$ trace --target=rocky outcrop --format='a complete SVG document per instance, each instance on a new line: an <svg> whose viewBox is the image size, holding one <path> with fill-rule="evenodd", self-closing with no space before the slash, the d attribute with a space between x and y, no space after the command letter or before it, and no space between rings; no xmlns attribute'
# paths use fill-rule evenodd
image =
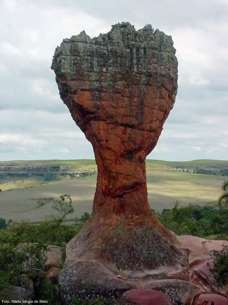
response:
<svg viewBox="0 0 228 305"><path fill-rule="evenodd" d="M182 280L171 278L173 279L157 280L150 280L146 282L144 287L148 289L155 289L163 292L168 298L170 302L170 304L174 305L185 304L183 305L191 304L191 302L193 298L196 294L200 292L200 288L195 285L188 280Z"/></svg>
<svg viewBox="0 0 228 305"><path fill-rule="evenodd" d="M189 265L188 269L189 277L189 281L200 288L201 291L210 293L212 292L225 295L227 295L228 291L227 287L223 286L216 281L215 275L214 268L215 270L214 261L214 253L222 253L223 249L228 247L228 240L209 240L189 235L178 236L181 248L187 250L189 253Z"/></svg>
<svg viewBox="0 0 228 305"><path fill-rule="evenodd" d="M132 289L134 290L130 290L123 294L122 298L121 299L121 304L124 305L171 305L166 295L165 295L161 292L155 290L143 289Z"/></svg>
<svg viewBox="0 0 228 305"><path fill-rule="evenodd" d="M187 265L187 254L180 249L175 235L162 226L150 209L147 197L147 192L145 168L145 159L155 146L161 133L165 121L174 103L177 90L177 63L172 38L148 25L137 31L130 23L121 23L113 26L110 32L91 38L84 32L63 41L60 47L56 48L52 68L55 72L60 95L62 99L69 109L73 119L85 134L88 140L92 143L98 169L97 186L94 200L93 215L91 219L77 236L68 244L67 249L65 266L60 279L63 292L68 288L68 295L92 290L95 273L99 279L104 272L104 278L100 282L100 290L95 284L98 294L109 294L116 287L108 288L104 279L108 276L109 282L116 283L117 291L127 277L134 286L137 282L138 272L150 277L161 278L171 274L183 277L184 271ZM88 279L83 281L83 276Z"/></svg>
<svg viewBox="0 0 228 305"><path fill-rule="evenodd" d="M44 268L46 272L46 278L54 283L58 281L58 277L63 263L63 250L61 247L53 245L49 245L47 248L46 254L46 258L44 266Z"/></svg>
<svg viewBox="0 0 228 305"><path fill-rule="evenodd" d="M212 293L203 293L196 297L193 303L193 305L224 305L228 305L228 299L224 296Z"/></svg>
<svg viewBox="0 0 228 305"><path fill-rule="evenodd" d="M10 285L9 287L3 288L0 292L0 296L3 304L5 299L5 304L22 304L23 301L29 303L29 302L32 303L33 302L32 300L34 297L34 290L32 289L25 288L23 287Z"/></svg>
<svg viewBox="0 0 228 305"><path fill-rule="evenodd" d="M148 213L148 204L146 188L145 163L145 158L155 146L162 129L164 122L173 106L177 89L177 61L171 37L158 30L154 31L150 25L138 31L129 23L115 24L109 33L100 35L92 40L84 31L70 39L64 39L60 47L56 49L53 61L52 68L55 72L61 98L69 109L73 118L85 134L88 140L92 143L98 168L97 188L94 203L94 212L108 215L113 214L137 215L145 217Z"/></svg>

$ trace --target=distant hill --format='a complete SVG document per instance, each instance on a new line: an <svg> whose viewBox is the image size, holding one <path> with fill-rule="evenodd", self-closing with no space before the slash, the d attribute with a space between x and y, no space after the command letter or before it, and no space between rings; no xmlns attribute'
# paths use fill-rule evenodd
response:
<svg viewBox="0 0 228 305"><path fill-rule="evenodd" d="M228 161L224 160L217 160L203 159L199 159L201 160L183 161L157 161L159 162L163 162L168 165L177 169L185 171L189 171L196 174L204 174L213 175L228 176Z"/></svg>
<svg viewBox="0 0 228 305"><path fill-rule="evenodd" d="M0 162L0 182L12 180L23 179L35 178L46 181L51 181L65 176L72 177L76 177L86 175L94 174L96 170L96 166L94 160L78 160L74 161L60 160L53 160L49 161L47 160L41 161L37 161L12 161Z"/></svg>
<svg viewBox="0 0 228 305"><path fill-rule="evenodd" d="M36 178L47 181L55 180L64 176L75 177L82 175L94 174L96 171L96 165L94 160L48 160L38 161L35 160L31 161L0 161L0 181L7 181L13 179L17 179ZM164 166L168 168L172 168L178 171L188 172L194 174L202 174L211 175L228 176L228 161L222 160L204 160L182 161L174 161L152 160L147 160L147 167L154 166Z"/></svg>
<svg viewBox="0 0 228 305"><path fill-rule="evenodd" d="M91 212L93 199L95 193L97 168L94 160L47 160L45 161L18 161L0 162L0 200L0 215L6 219L27 220L35 221L53 216L53 211L50 204L39 208L37 203L41 200L47 201L51 198L57 198L62 194L68 193L72 198L75 211L75 216L79 216L85 212ZM147 160L146 166L148 198L152 208L158 211L172 207L178 202L180 205L185 206L191 204L215 204L222 193L222 185L228 178L227 172L228 168L228 161L212 160L200 160L181 162L173 161L151 160Z"/></svg>

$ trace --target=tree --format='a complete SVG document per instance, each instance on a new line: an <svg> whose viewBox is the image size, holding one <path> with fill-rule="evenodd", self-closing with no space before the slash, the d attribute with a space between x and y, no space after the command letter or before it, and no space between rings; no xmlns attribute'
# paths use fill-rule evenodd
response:
<svg viewBox="0 0 228 305"><path fill-rule="evenodd" d="M224 208L228 208L228 181L224 182L224 183L222 188L224 192L223 193L219 198L218 201L218 203L221 208L226 207Z"/></svg>
<svg viewBox="0 0 228 305"><path fill-rule="evenodd" d="M71 196L67 194L62 194L64 195L60 195L59 199L56 200L52 206L58 213L59 214L58 219L58 221L63 222L61 221L65 220L66 216L74 212L74 209L72 205L72 200Z"/></svg>

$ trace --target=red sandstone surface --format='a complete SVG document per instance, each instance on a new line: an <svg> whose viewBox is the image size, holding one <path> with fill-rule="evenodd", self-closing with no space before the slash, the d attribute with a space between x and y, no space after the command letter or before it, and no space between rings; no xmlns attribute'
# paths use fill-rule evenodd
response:
<svg viewBox="0 0 228 305"><path fill-rule="evenodd" d="M124 291L131 290L128 295L133 297L137 304L154 304L153 289L165 291L172 305L180 304L189 305L196 294L214 289L218 301L220 292L212 284L208 273L209 253L213 248L221 248L221 242L208 243L202 239L187 236L178 238L171 232L161 225L150 209L147 197L145 158L155 147L163 128L164 123L174 105L177 88L177 61L171 37L158 30L154 31L150 25L137 31L128 23L122 23L113 26L109 33L100 35L92 39L84 32L69 39L65 39L55 52L52 68L55 72L61 98L69 109L73 119L93 146L98 169L97 185L95 194L92 219L86 224L82 230L67 246L66 261L60 277L60 284L63 298L68 305L76 295L93 297L100 295L107 297L120 297ZM199 296L196 304L205 304L204 296ZM167 300L161 298L156 305L167 304ZM207 277L208 283L202 280L203 275ZM139 293L132 289L144 288Z"/></svg>
<svg viewBox="0 0 228 305"><path fill-rule="evenodd" d="M177 89L177 62L171 37L158 30L154 31L151 26L147 26L140 30L136 31L133 26L128 23L114 25L109 34L104 34L92 39L85 32L66 40L56 50L52 67L55 71L61 97L70 110L72 117L85 134L88 140L92 143L98 168L97 187L94 202L94 213L101 214L106 217L118 215L128 218L132 216L142 220L151 218L147 196L147 191L145 169L145 158L154 148L162 131L163 125L174 103Z"/></svg>

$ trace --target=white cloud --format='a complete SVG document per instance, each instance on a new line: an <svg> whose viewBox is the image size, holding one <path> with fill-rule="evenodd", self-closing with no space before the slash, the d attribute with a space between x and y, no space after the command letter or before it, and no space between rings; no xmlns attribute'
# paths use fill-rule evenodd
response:
<svg viewBox="0 0 228 305"><path fill-rule="evenodd" d="M34 94L35 95L42 96L40 97L45 97L46 99L53 100L56 102L58 99L58 93L56 89L53 92L53 86L50 85L50 81L46 79L38 78L37 78L32 81L32 90Z"/></svg>
<svg viewBox="0 0 228 305"><path fill-rule="evenodd" d="M227 105L228 93L228 39L228 5L227 0L195 0L191 1L165 0L151 2L147 0L137 1L124 0L112 2L101 0L93 1L83 0L39 0L35 1L23 0L0 0L0 17L3 25L0 30L0 81L1 85L0 96L0 159L76 158L93 157L93 152L91 146L82 133L75 125L67 109L58 96L57 86L55 82L54 73L50 70L51 62L55 47L60 44L63 38L70 37L84 29L92 36L110 29L112 23L124 20L128 20L135 24L137 28L149 23L173 36L179 62L179 89L176 104L165 126L164 130L152 157L162 159L227 158L228 134L228 109Z"/></svg>

